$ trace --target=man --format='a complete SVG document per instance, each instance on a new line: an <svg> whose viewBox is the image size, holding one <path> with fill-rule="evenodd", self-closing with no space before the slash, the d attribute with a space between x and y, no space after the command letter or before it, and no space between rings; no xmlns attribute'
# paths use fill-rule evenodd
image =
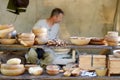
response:
<svg viewBox="0 0 120 80"><path fill-rule="evenodd" d="M64 13L60 8L56 8L54 9L53 9L49 18L40 20L35 24L33 28L42 28L43 27L47 29L47 35L49 40L58 39L59 35L59 25L60 27L59 22L61 22L63 17ZM36 49L37 55L36 54L34 56L36 57L37 56L38 60L37 61L40 61L40 64L42 65L46 64L45 65L52 63L53 59L54 59L54 55L52 49L48 48L43 49L45 50L38 48ZM30 62L31 61L29 56L30 56L33 57L33 53L34 53L36 52L32 49L31 48L28 54L29 55L28 57ZM35 59L34 58L34 63L36 60ZM43 57L45 58L40 58ZM31 59L33 60L32 57Z"/></svg>
<svg viewBox="0 0 120 80"><path fill-rule="evenodd" d="M40 20L35 24L33 28L37 28L44 27L47 29L48 35L48 39L52 40L53 39L57 39L58 38L59 28L59 22L61 22L63 17L64 13L60 8L56 8L52 10L51 15L48 19L44 19Z"/></svg>

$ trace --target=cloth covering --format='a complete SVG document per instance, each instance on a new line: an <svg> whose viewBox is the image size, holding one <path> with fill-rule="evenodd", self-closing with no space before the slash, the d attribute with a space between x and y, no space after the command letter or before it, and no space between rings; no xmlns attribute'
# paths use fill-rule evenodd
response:
<svg viewBox="0 0 120 80"><path fill-rule="evenodd" d="M54 55L52 50L48 48L45 49L45 53L43 53L42 57L41 55L42 58L39 57L41 56L38 56L38 54L41 54L39 50L37 51L36 52L37 48L30 48L29 52L25 55L27 62L28 63L37 64L42 66L45 65L51 64L53 60L55 55Z"/></svg>
<svg viewBox="0 0 120 80"><path fill-rule="evenodd" d="M26 12L26 9L29 4L29 0L9 0L7 8L8 11L18 15L18 14L22 12Z"/></svg>
<svg viewBox="0 0 120 80"><path fill-rule="evenodd" d="M35 64L37 62L38 58L37 59L37 54L34 48L30 48L29 52L25 55L27 62L27 63L31 63Z"/></svg>

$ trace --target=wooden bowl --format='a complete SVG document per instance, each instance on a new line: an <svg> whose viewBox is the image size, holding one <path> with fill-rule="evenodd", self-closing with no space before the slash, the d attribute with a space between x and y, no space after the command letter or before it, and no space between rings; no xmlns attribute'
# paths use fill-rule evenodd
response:
<svg viewBox="0 0 120 80"><path fill-rule="evenodd" d="M110 36L106 35L105 38L106 41L113 42L118 42L119 41L119 37L114 36Z"/></svg>
<svg viewBox="0 0 120 80"><path fill-rule="evenodd" d="M39 65L33 64L26 64L25 67L26 71L27 70L31 67L37 67Z"/></svg>
<svg viewBox="0 0 120 80"><path fill-rule="evenodd" d="M1 69L19 69L24 68L24 65L22 64L15 65L9 64L1 64Z"/></svg>
<svg viewBox="0 0 120 80"><path fill-rule="evenodd" d="M95 70L98 76L105 76L106 75L107 69L105 68L96 68Z"/></svg>
<svg viewBox="0 0 120 80"><path fill-rule="evenodd" d="M113 50L113 55L118 58L120 58L120 50Z"/></svg>
<svg viewBox="0 0 120 80"><path fill-rule="evenodd" d="M118 44L118 42L115 42L107 41L107 45L110 46L117 46Z"/></svg>
<svg viewBox="0 0 120 80"><path fill-rule="evenodd" d="M35 38L33 37L27 37L29 38L25 37L20 37L22 38L18 38L24 41L34 41Z"/></svg>
<svg viewBox="0 0 120 80"><path fill-rule="evenodd" d="M28 70L28 72L32 75L33 75L37 76L42 74L43 72L43 68L42 68L39 66L35 67L30 67Z"/></svg>
<svg viewBox="0 0 120 80"><path fill-rule="evenodd" d="M48 65L46 68L46 72L50 75L55 75L59 73L59 66L55 65Z"/></svg>
<svg viewBox="0 0 120 80"><path fill-rule="evenodd" d="M9 25L0 25L0 30L3 30L9 28Z"/></svg>
<svg viewBox="0 0 120 80"><path fill-rule="evenodd" d="M70 50L71 49L65 48L55 48L52 50L54 50L56 54L67 54Z"/></svg>
<svg viewBox="0 0 120 80"><path fill-rule="evenodd" d="M1 67L1 72L3 75L10 76L17 76L23 74L25 70L25 68L13 69L2 69Z"/></svg>
<svg viewBox="0 0 120 80"><path fill-rule="evenodd" d="M47 43L48 39L47 39L35 38L35 41L36 43L41 45Z"/></svg>
<svg viewBox="0 0 120 80"><path fill-rule="evenodd" d="M18 38L35 38L35 35L32 33L20 33L19 35L18 33Z"/></svg>
<svg viewBox="0 0 120 80"><path fill-rule="evenodd" d="M47 33L47 29L45 28L33 28L32 31L36 36L38 36L43 33L47 34L45 33Z"/></svg>
<svg viewBox="0 0 120 80"><path fill-rule="evenodd" d="M17 64L19 65L12 64L14 65L10 64L1 64L1 72L3 75L10 76L17 76L24 73L25 69L23 64Z"/></svg>
<svg viewBox="0 0 120 80"><path fill-rule="evenodd" d="M20 44L21 44L27 47L30 47L34 45L34 41L24 41L19 39Z"/></svg>
<svg viewBox="0 0 120 80"><path fill-rule="evenodd" d="M0 39L0 43L3 44L8 45L15 44L16 43L16 39Z"/></svg>
<svg viewBox="0 0 120 80"><path fill-rule="evenodd" d="M91 39L92 38L82 37L70 37L70 40L72 44L77 45L85 45L89 44L89 43Z"/></svg>
<svg viewBox="0 0 120 80"><path fill-rule="evenodd" d="M5 38L8 34L14 30L14 27L8 26L9 27L4 27L0 28L0 38Z"/></svg>
<svg viewBox="0 0 120 80"><path fill-rule="evenodd" d="M7 60L6 64L7 62L7 64L18 65L21 63L21 59L17 58L12 58L8 60Z"/></svg>

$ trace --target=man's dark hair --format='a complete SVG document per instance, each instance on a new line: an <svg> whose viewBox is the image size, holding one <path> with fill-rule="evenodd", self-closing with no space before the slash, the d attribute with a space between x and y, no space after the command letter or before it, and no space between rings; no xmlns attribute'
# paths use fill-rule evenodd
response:
<svg viewBox="0 0 120 80"><path fill-rule="evenodd" d="M53 9L51 13L51 17L56 16L54 15L59 15L60 13L64 14L64 13L60 8L56 8L54 9Z"/></svg>

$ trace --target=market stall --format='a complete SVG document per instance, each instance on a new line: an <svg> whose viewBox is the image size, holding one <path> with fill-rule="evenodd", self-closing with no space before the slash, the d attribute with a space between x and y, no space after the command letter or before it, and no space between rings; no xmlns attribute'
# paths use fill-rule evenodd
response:
<svg viewBox="0 0 120 80"><path fill-rule="evenodd" d="M19 1L14 4L14 0L9 0L9 2L7 8L9 12L13 12L11 14L5 11L5 7L1 2L0 11L1 15L0 16L0 60L0 79L17 79L24 80L28 79L43 80L81 80L86 79L90 80L97 79L105 79L103 80L112 79L119 79L119 76L115 77L111 75L120 75L120 66L118 65L120 62L120 47L119 24L119 6L120 0L102 0L98 1L94 0L59 0L61 1L53 0L54 1L44 0L46 1L38 0L35 1L31 0L22 0L20 4ZM49 9L54 7L62 7L65 12L65 16L63 11L59 8L52 9L60 11L57 15L50 16L46 21L46 25L42 26L38 25L33 26L38 18L42 18L48 15ZM63 14L65 17L65 19L61 25L60 35L59 39L57 34L59 33L58 29L59 25L54 25L62 20ZM94 49L100 49L99 53L94 51ZM10 11L11 5L15 10ZM88 53L87 49L93 52ZM8 0L2 2L6 4ZM81 52L82 48L85 51ZM27 13L26 11L27 6L28 8ZM6 19L4 15L7 15ZM9 22L11 24L5 24ZM21 12L26 12L22 14ZM22 8L20 8L21 6L22 4Z"/></svg>

